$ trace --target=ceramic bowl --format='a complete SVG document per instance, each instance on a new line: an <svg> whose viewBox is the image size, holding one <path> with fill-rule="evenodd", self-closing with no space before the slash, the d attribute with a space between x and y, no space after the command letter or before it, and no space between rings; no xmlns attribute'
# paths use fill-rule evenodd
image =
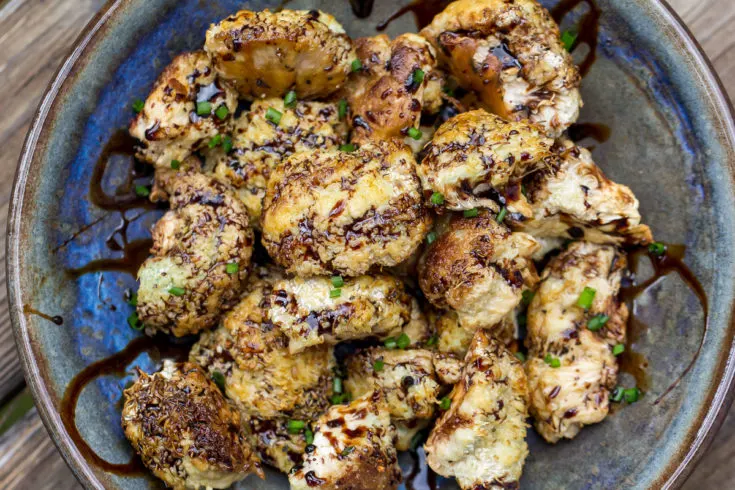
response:
<svg viewBox="0 0 735 490"><path fill-rule="evenodd" d="M551 447L529 432L531 450L520 486L536 489L674 488L683 482L721 421L730 401L733 376L733 312L735 237L734 134L731 108L708 61L683 25L663 2L656 0L595 0L600 13L595 62L582 82L584 105L578 130L599 129L581 143L593 147L594 158L612 179L629 185L641 201L641 212L659 240L686 245L685 261L701 282L707 296L709 319L706 335L699 301L677 274L666 275L636 300L635 317L649 328L635 331L629 360L647 364L645 397L639 402L617 410L604 422L584 429L577 438ZM69 383L88 366L119 352L141 335L125 323L133 308L125 304L124 291L136 285L129 268L145 254L150 227L162 212L133 198L124 133L134 100L145 97L161 69L178 53L201 47L208 25L243 7L257 9L277 7L277 2L230 0L115 0L90 24L48 90L27 140L16 178L9 229L7 261L12 320L27 379L49 432L80 481L88 488L137 489L161 486L147 475L107 471L104 462L126 463L132 456L119 424L121 391L132 379L134 365L153 370L165 353L153 346L125 351L126 358L86 385L79 398L74 422L62 416L62 398ZM333 13L353 36L373 34L378 23L395 11L395 2L377 0L369 18L356 18L347 2L293 0L288 8L320 8ZM273 474L264 482L251 477L237 488L264 489L287 488L286 478ZM566 7L580 4L563 19L563 25L575 25L589 13L590 2L565 0ZM688 375L659 403L654 403L695 355L701 342L701 352ZM387 34L416 30L410 13L389 24ZM426 488L426 473L421 469L412 487ZM455 489L453 482L439 478L436 486ZM580 46L574 56L583 57L589 46ZM97 165L100 157L107 160L106 170ZM638 275L648 273L643 263ZM625 374L622 383L634 382ZM97 458L84 448L85 441Z"/></svg>

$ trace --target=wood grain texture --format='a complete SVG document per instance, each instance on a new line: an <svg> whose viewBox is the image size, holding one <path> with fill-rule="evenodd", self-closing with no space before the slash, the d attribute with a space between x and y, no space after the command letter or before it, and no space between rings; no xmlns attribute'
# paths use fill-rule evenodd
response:
<svg viewBox="0 0 735 490"><path fill-rule="evenodd" d="M24 138L48 82L85 25L105 2L100 0L0 0L0 84L4 95L0 113L0 226L5 227L13 177ZM55 449L34 409L0 438L0 489L74 489L81 488ZM671 5L693 31L714 64L730 94L735 94L735 0L670 0ZM683 488L690 490L706 488L735 488L735 465L730 463L735 457L735 410L731 409L729 416L717 435L712 447ZM4 266L0 268L0 400L17 390L23 380L12 340L6 297ZM0 260L5 256L5 235L0 240Z"/></svg>

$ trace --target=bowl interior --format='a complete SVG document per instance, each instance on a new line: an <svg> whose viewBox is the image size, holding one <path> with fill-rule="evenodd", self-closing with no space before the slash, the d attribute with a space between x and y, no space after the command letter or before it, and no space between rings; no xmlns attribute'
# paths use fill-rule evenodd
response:
<svg viewBox="0 0 735 490"><path fill-rule="evenodd" d="M711 78L658 3L641 0L596 0L600 13L595 60L583 82L584 109L575 134L593 149L593 157L611 179L629 185L641 201L641 212L659 240L686 245L685 261L701 282L708 296L709 326L705 336L702 305L675 272L662 278L637 299L634 310L637 324L625 363L630 366L648 365L637 381L647 391L641 402L618 409L603 423L584 429L576 439L551 446L529 431L531 453L520 485L536 489L654 487L668 481L692 448L701 443L700 425L712 423L710 409L721 404L732 373L724 371L732 342L733 268L733 201L731 119ZM132 267L145 255L150 228L162 212L135 199L129 177L132 161L123 131L130 119L132 102L144 98L158 74L176 54L201 47L207 26L244 6L241 0L130 0L119 2L116 11L87 46L28 147L27 164L19 177L10 249L10 289L20 337L31 342L24 359L37 395L47 402L45 417L65 454L88 483L128 489L160 486L149 477L111 473L83 461L69 443L58 414L66 385L88 365L123 350L138 334L125 321L134 308L125 303L125 290L136 287ZM153 348L141 351L121 372L98 377L83 391L77 405L76 424L82 437L101 458L114 464L129 461L132 452L120 429L121 390L133 379L134 366L154 371L166 353ZM335 15L353 37L375 34L376 25L396 10L396 3L377 0L369 18L356 18L347 2L294 0L287 8L320 8ZM428 488L433 477L404 454L406 474L417 471L408 488ZM250 478L236 488L267 489L288 488L285 477L271 473L265 482ZM590 15L590 2L563 2L575 6L564 18L562 26L574 26ZM661 403L654 403L694 356L704 336L701 353L692 370ZM410 12L387 26L388 35L417 30ZM247 1L249 9L276 8L278 2ZM39 316L34 311L64 318L61 326ZM436 478L437 488L456 488L451 480ZM620 383L631 387L636 381L631 374L624 374ZM583 44L574 53L580 60L591 48ZM650 267L642 260L639 276L650 274ZM145 173L137 173L133 183L146 181ZM545 6L555 7L558 1L544 1Z"/></svg>

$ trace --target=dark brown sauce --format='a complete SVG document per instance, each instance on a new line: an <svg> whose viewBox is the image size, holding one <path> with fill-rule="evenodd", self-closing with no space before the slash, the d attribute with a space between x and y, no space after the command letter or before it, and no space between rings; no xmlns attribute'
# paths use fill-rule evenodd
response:
<svg viewBox="0 0 735 490"><path fill-rule="evenodd" d="M76 425L76 409L79 398L86 386L97 378L108 375L121 377L125 376L128 366L139 356L144 353L148 353L154 361L161 362L165 359L185 360L191 343L174 344L168 338L158 337L151 338L144 336L133 340L121 351L110 357L91 364L73 378L66 389L60 407L60 414L69 435L78 449L87 460L104 471L122 475L134 475L145 474L145 469L138 457L134 456L130 462L121 464L111 463L101 458L87 443L81 435Z"/></svg>
<svg viewBox="0 0 735 490"><path fill-rule="evenodd" d="M443 11L453 0L415 0L410 3L398 9L386 19L376 26L377 31L384 31L392 21L398 19L410 11L415 19L416 25L419 30L429 25L435 16ZM357 0L351 0L360 4L369 2L372 7L372 1L364 2ZM353 4L353 12L357 13ZM364 17L369 16L369 12Z"/></svg>
<svg viewBox="0 0 735 490"><path fill-rule="evenodd" d="M580 73L582 77L586 76L589 71L596 60L599 29L599 22L601 11L597 5L591 0L562 0L551 10L551 14L557 24L561 24L563 18L581 4L587 4L589 9L582 17L579 24L576 29L577 35L576 45L586 44L590 50L579 65Z"/></svg>
<svg viewBox="0 0 735 490"><path fill-rule="evenodd" d="M606 125L598 123L574 123L568 129L568 136L575 144L587 138L591 138L599 143L603 143L609 140L611 136L611 128Z"/></svg>
<svg viewBox="0 0 735 490"><path fill-rule="evenodd" d="M412 464L408 472L403 474L403 478L406 490L437 490L436 473L430 468L426 462L426 454L422 447L415 451L408 451L412 460Z"/></svg>
<svg viewBox="0 0 735 490"><path fill-rule="evenodd" d="M651 262L654 272L649 278L640 283L635 283L621 288L621 299L628 304L631 312L628 323L628 347L626 351L621 357L621 370L630 374L636 378L636 382L644 385L639 387L645 392L648 385L646 370L648 363L642 355L632 351L631 346L648 327L635 317L632 304L642 293L655 284L662 278L672 273L676 273L696 296L701 306L704 319L704 328L701 340L693 357L681 373L653 403L657 404L676 387L692 368L699 357L709 327L708 304L707 295L701 283L683 261L686 248L682 245L667 245L665 254L660 256L650 253L645 249L638 249L629 254L629 268L633 275L634 281L638 268L639 261L642 256L647 256Z"/></svg>
<svg viewBox="0 0 735 490"><path fill-rule="evenodd" d="M54 316L49 315L32 308L30 305L26 304L23 308L23 312L26 314L32 314L40 317L53 323L57 325L63 325L64 321L62 317L58 315Z"/></svg>
<svg viewBox="0 0 735 490"><path fill-rule="evenodd" d="M143 262L148 258L150 249L152 245L152 239L142 239L126 243L122 249L109 247L112 250L122 250L124 254L122 258L110 259L100 259L92 261L81 267L72 269L67 269L66 273L71 277L75 279L87 274L91 273L107 271L114 271L123 272L135 276Z"/></svg>

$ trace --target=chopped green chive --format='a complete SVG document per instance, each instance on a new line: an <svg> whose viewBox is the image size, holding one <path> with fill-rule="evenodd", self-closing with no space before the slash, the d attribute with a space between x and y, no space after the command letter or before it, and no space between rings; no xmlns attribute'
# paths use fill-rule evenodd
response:
<svg viewBox="0 0 735 490"><path fill-rule="evenodd" d="M496 218L496 222L500 224L502 224L507 214L507 209L506 207L502 207Z"/></svg>
<svg viewBox="0 0 735 490"><path fill-rule="evenodd" d="M143 330L144 326L142 321L139 318L137 312L133 312L127 319L127 321L131 328L138 331Z"/></svg>
<svg viewBox="0 0 735 490"><path fill-rule="evenodd" d="M666 245L660 242L654 242L650 244L649 245L648 249L651 254L653 254L657 256L661 256L665 254L666 250Z"/></svg>
<svg viewBox="0 0 735 490"><path fill-rule="evenodd" d="M345 457L352 453L354 450L355 449L354 446L346 446L341 453L341 456Z"/></svg>
<svg viewBox="0 0 735 490"><path fill-rule="evenodd" d="M226 265L226 272L231 275L235 274L239 272L239 264L237 263L230 263Z"/></svg>
<svg viewBox="0 0 735 490"><path fill-rule="evenodd" d="M220 372L219 371L215 371L211 373L211 376L213 380L220 390L220 391L224 392L225 390L225 379L224 375Z"/></svg>
<svg viewBox="0 0 735 490"><path fill-rule="evenodd" d="M373 366L373 370L377 372L382 371L384 368L384 361L381 359L377 359L379 360L374 361Z"/></svg>
<svg viewBox="0 0 735 490"><path fill-rule="evenodd" d="M338 115L340 120L344 119L346 117L348 110L348 104L346 100L345 99L341 99L338 103Z"/></svg>
<svg viewBox="0 0 735 490"><path fill-rule="evenodd" d="M437 334L433 334L428 340L427 339L426 346L433 346L437 344L439 339L439 338Z"/></svg>
<svg viewBox="0 0 735 490"><path fill-rule="evenodd" d="M354 59L351 64L351 68L352 72L356 72L362 69L363 66L361 61L359 60L361 59Z"/></svg>
<svg viewBox="0 0 735 490"><path fill-rule="evenodd" d="M413 84L418 85L422 83L424 79L425 75L424 71L420 69L415 69L412 75L412 78Z"/></svg>
<svg viewBox="0 0 735 490"><path fill-rule="evenodd" d="M333 392L337 394L339 394L343 393L343 389L342 380L340 377L336 377L334 378L333 379Z"/></svg>
<svg viewBox="0 0 735 490"><path fill-rule="evenodd" d="M127 301L127 303L131 306L137 306L137 300L138 302L137 293L132 293Z"/></svg>
<svg viewBox="0 0 735 490"><path fill-rule="evenodd" d="M215 114L216 115L218 119L223 120L227 118L229 114L229 110L225 104L221 105L216 109Z"/></svg>
<svg viewBox="0 0 735 490"><path fill-rule="evenodd" d="M616 402L620 402L623 398L624 393L624 389L622 387L618 386L612 392L610 396L611 401Z"/></svg>
<svg viewBox="0 0 735 490"><path fill-rule="evenodd" d="M300 420L289 420L287 424L288 432L291 434L297 434L301 432L306 426L305 422Z"/></svg>
<svg viewBox="0 0 735 490"><path fill-rule="evenodd" d="M223 138L221 134L217 134L208 142L208 146L211 150L212 149L222 144L222 138Z"/></svg>
<svg viewBox="0 0 735 490"><path fill-rule="evenodd" d="M627 403L634 403L638 401L641 394L640 390L636 387L631 388L623 390L623 397Z"/></svg>
<svg viewBox="0 0 735 490"><path fill-rule="evenodd" d="M478 216L479 212L477 208L471 208L473 209L464 210L463 214L465 218L472 218Z"/></svg>
<svg viewBox="0 0 735 490"><path fill-rule="evenodd" d="M562 34L561 39L562 43L567 51L571 51L574 46L578 36L577 32L571 30L567 30Z"/></svg>
<svg viewBox="0 0 735 490"><path fill-rule="evenodd" d="M551 354L547 354L544 359L544 362L548 365L553 368L557 368L561 367L561 364L560 359L557 358L552 356Z"/></svg>
<svg viewBox="0 0 735 490"><path fill-rule="evenodd" d="M515 357L522 362L525 362L526 358L526 357L522 352L518 351L514 353Z"/></svg>
<svg viewBox="0 0 735 490"><path fill-rule="evenodd" d="M579 297L577 301L578 306L587 310L591 307L596 294L596 290L589 287L585 287Z"/></svg>
<svg viewBox="0 0 735 490"><path fill-rule="evenodd" d="M397 347L397 343L395 338L391 337L389 338L384 340L384 346L389 349L394 349Z"/></svg>
<svg viewBox="0 0 735 490"><path fill-rule="evenodd" d="M444 86L442 90L448 97L454 97L454 90L452 87L448 86Z"/></svg>
<svg viewBox="0 0 735 490"><path fill-rule="evenodd" d="M410 443L410 450L412 451L416 451L423 443L426 437L426 432L424 431L420 431L413 436Z"/></svg>
<svg viewBox="0 0 735 490"><path fill-rule="evenodd" d="M186 292L187 291L183 288L179 287L172 287L167 291L171 294L178 297L183 296Z"/></svg>
<svg viewBox="0 0 735 490"><path fill-rule="evenodd" d="M340 288L344 286L344 281L342 277L343 276L333 276L332 275L331 280L332 285L336 288Z"/></svg>
<svg viewBox="0 0 735 490"><path fill-rule="evenodd" d="M444 204L444 197L442 193L438 192L435 192L431 195L430 202L435 205L440 205Z"/></svg>
<svg viewBox="0 0 735 490"><path fill-rule="evenodd" d="M331 290L330 291L330 298L338 298L341 296L342 290L339 288Z"/></svg>
<svg viewBox="0 0 735 490"><path fill-rule="evenodd" d="M137 114L141 112L144 108L144 102L138 99L133 102L132 107L133 111Z"/></svg>
<svg viewBox="0 0 735 490"><path fill-rule="evenodd" d="M609 319L609 316L602 314L598 314L593 317L587 322L587 326L588 330L593 331L597 331L601 329L605 325Z"/></svg>
<svg viewBox="0 0 735 490"><path fill-rule="evenodd" d="M427 242L429 245L433 243L437 238L437 236L436 232L433 231L428 233L426 238Z"/></svg>
<svg viewBox="0 0 735 490"><path fill-rule="evenodd" d="M266 112L266 116L265 114L266 119L276 125L280 123L282 117L282 113L275 109L271 107L269 107Z"/></svg>
<svg viewBox="0 0 735 490"><path fill-rule="evenodd" d="M313 432L309 429L307 427L304 432L305 441L307 445L309 445L313 444L314 440L314 436Z"/></svg>
<svg viewBox="0 0 735 490"><path fill-rule="evenodd" d="M172 169L177 170L180 168L181 163L179 160L175 160L175 159L171 161L170 165Z"/></svg>
<svg viewBox="0 0 735 490"><path fill-rule="evenodd" d="M524 184L521 184L521 192L524 197L528 198L527 188L526 187Z"/></svg>
<svg viewBox="0 0 735 490"><path fill-rule="evenodd" d="M206 102L198 102L196 108L196 112L198 116L207 116L211 114L212 108L212 104L209 102L204 101Z"/></svg>
<svg viewBox="0 0 735 490"><path fill-rule="evenodd" d="M422 136L422 132L418 129L414 127L410 127L407 132L408 136L415 140L420 140Z"/></svg>
<svg viewBox="0 0 735 490"><path fill-rule="evenodd" d="M230 135L226 135L223 139L222 144L223 150L228 154L232 151L233 147L233 140L231 136Z"/></svg>
<svg viewBox="0 0 735 490"><path fill-rule="evenodd" d="M345 152L351 152L355 151L356 148L354 144L343 144L339 146L339 150Z"/></svg>
<svg viewBox="0 0 735 490"><path fill-rule="evenodd" d="M529 289L522 291L522 302L524 306L528 306L531 302L535 295L535 292Z"/></svg>
<svg viewBox="0 0 735 490"><path fill-rule="evenodd" d="M448 397L443 397L440 402L439 406L441 410L445 411L449 409L451 405L451 399Z"/></svg>
<svg viewBox="0 0 735 490"><path fill-rule="evenodd" d="M331 396L330 399L331 404L336 405L344 403L347 399L347 394L343 393L344 394L336 394Z"/></svg>
<svg viewBox="0 0 735 490"><path fill-rule="evenodd" d="M139 185L135 187L135 193L140 197L146 197L150 195L150 190L147 186Z"/></svg>
<svg viewBox="0 0 735 490"><path fill-rule="evenodd" d="M612 351L614 356L617 356L621 354L625 351L625 345L623 344L616 344L613 348L613 350Z"/></svg>
<svg viewBox="0 0 735 490"><path fill-rule="evenodd" d="M288 92L284 98L284 106L289 108L297 106L296 105L297 99L296 92L292 90Z"/></svg>
<svg viewBox="0 0 735 490"><path fill-rule="evenodd" d="M401 333L399 337L396 339L396 343L397 347L401 349L405 349L410 346L411 342L410 338L407 334L403 333Z"/></svg>

